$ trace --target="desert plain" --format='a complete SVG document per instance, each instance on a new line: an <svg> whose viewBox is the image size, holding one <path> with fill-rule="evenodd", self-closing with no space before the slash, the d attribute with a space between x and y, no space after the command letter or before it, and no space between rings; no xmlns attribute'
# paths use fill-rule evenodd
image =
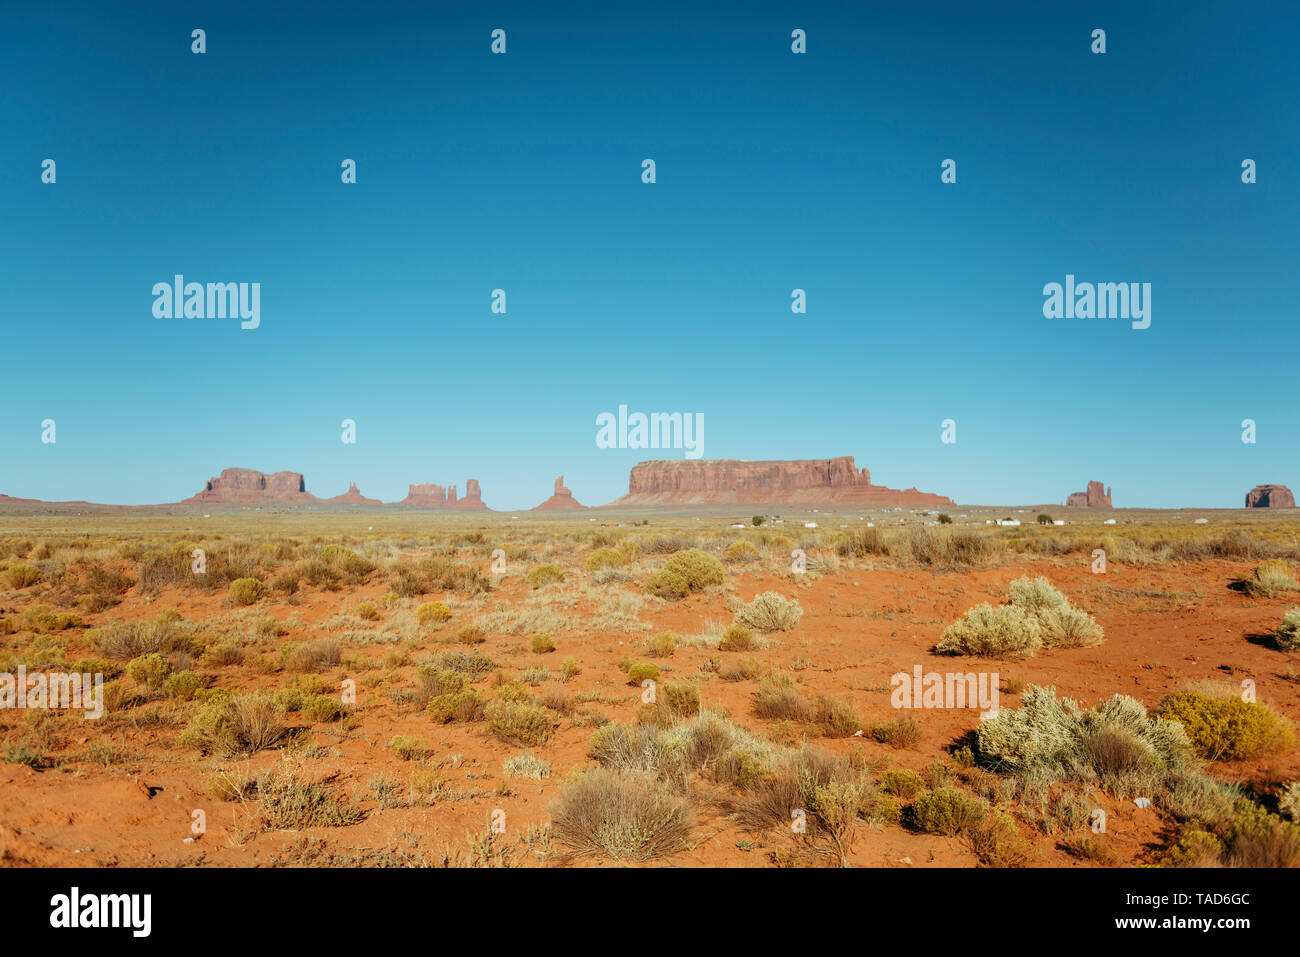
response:
<svg viewBox="0 0 1300 957"><path fill-rule="evenodd" d="M71 709L0 708L0 862L7 866L979 867L1293 866L1300 862L1299 652L1300 518L1294 510L1164 510L932 507L785 511L756 507L504 514L321 507L6 510L0 514L0 672L102 673L104 714L94 721ZM896 677L917 672L995 681L996 713L947 700L897 708Z"/></svg>

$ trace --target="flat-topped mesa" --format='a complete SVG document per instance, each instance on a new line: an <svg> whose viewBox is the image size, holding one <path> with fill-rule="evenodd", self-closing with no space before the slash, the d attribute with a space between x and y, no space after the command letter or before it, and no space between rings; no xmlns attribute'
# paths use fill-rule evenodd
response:
<svg viewBox="0 0 1300 957"><path fill-rule="evenodd" d="M445 507L447 503L447 491L444 486L433 484L409 484L408 489L408 496L398 504L434 507Z"/></svg>
<svg viewBox="0 0 1300 957"><path fill-rule="evenodd" d="M1111 489L1104 487L1102 483L1095 481L1089 481L1086 491L1071 493L1067 498L1065 505L1071 507L1112 508Z"/></svg>
<svg viewBox="0 0 1300 957"><path fill-rule="evenodd" d="M736 503L811 505L839 503L869 505L953 505L949 498L912 489L902 491L871 484L870 471L856 468L852 455L826 459L755 461L725 460L663 460L638 463L630 472L629 493L609 505L618 507L643 506L722 505Z"/></svg>
<svg viewBox="0 0 1300 957"><path fill-rule="evenodd" d="M555 479L553 495L548 499L534 508L533 510L569 510L586 508L573 497L571 490L563 485L563 475Z"/></svg>
<svg viewBox="0 0 1300 957"><path fill-rule="evenodd" d="M1245 508L1296 508L1294 495L1287 486L1279 484L1264 484L1256 486L1246 494L1245 503Z"/></svg>
<svg viewBox="0 0 1300 957"><path fill-rule="evenodd" d="M269 474L246 468L226 468L218 476L209 479L204 490L184 502L189 503L242 503L271 502L306 503L319 501L316 497L306 492L304 479L301 473L285 471Z"/></svg>
<svg viewBox="0 0 1300 957"><path fill-rule="evenodd" d="M353 481L345 493L323 500L327 504L379 505L383 503L379 500L365 497L361 494L357 485Z"/></svg>

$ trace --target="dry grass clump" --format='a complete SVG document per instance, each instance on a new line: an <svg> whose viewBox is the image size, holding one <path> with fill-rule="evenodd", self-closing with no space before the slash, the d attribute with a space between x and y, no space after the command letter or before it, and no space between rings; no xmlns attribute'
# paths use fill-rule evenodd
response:
<svg viewBox="0 0 1300 957"><path fill-rule="evenodd" d="M925 565L943 567L960 567L981 566L989 563L1002 551L1002 547L995 539L982 533L960 530L944 530L923 526L910 528L906 542L907 551L912 560Z"/></svg>
<svg viewBox="0 0 1300 957"><path fill-rule="evenodd" d="M1090 647L1102 643L1103 631L1091 616L1071 606L1065 596L1044 578L1031 579L1024 577L1010 583L1009 604L997 607L983 603L971 609L945 631L935 649L937 653L977 655L991 657L1030 657L1040 648Z"/></svg>
<svg viewBox="0 0 1300 957"><path fill-rule="evenodd" d="M195 748L204 754L214 754L225 757L243 754L252 754L277 745L289 732L283 721L285 711L271 696L259 692L246 695L236 695L211 701L203 705L180 737L180 744Z"/></svg>
<svg viewBox="0 0 1300 957"><path fill-rule="evenodd" d="M8 566L0 575L8 587L12 589L24 589L36 584L41 578L41 573L38 567L29 564L22 563Z"/></svg>
<svg viewBox="0 0 1300 957"><path fill-rule="evenodd" d="M566 577L564 571L558 564L552 563L536 565L525 574L525 581L536 590L550 585L564 582Z"/></svg>
<svg viewBox="0 0 1300 957"><path fill-rule="evenodd" d="M770 591L757 596L750 602L741 606L736 612L735 619L736 623L761 632L788 631L795 627L802 616L802 610L797 601L784 599L778 592Z"/></svg>
<svg viewBox="0 0 1300 957"><path fill-rule="evenodd" d="M653 777L646 773L598 766L581 773L564 784L551 808L552 838L557 843L574 849L579 854L604 854L619 860L647 861L667 856L687 848L693 823L693 806L687 798L655 787Z"/></svg>
<svg viewBox="0 0 1300 957"><path fill-rule="evenodd" d="M553 734L556 726L554 718L544 709L519 701L509 701L495 700L488 704L485 714L489 730L503 741L526 746L536 746L546 744Z"/></svg>
<svg viewBox="0 0 1300 957"><path fill-rule="evenodd" d="M251 577L237 579L230 584L229 591L231 597L237 605L245 606L253 604L260 600L264 595L266 590L265 585L259 579Z"/></svg>
<svg viewBox="0 0 1300 957"><path fill-rule="evenodd" d="M841 535L836 543L836 551L843 558L863 558L873 556L886 556L890 554L890 547L879 529L872 527L861 527L852 529Z"/></svg>
<svg viewBox="0 0 1300 957"><path fill-rule="evenodd" d="M312 827L340 827L359 823L365 816L365 812L355 804L332 792L326 785L332 780L332 776L321 780L310 779L297 768L285 767L269 769L258 777L256 788L263 824L268 829L297 830Z"/></svg>
<svg viewBox="0 0 1300 957"><path fill-rule="evenodd" d="M337 638L323 637L300 642L291 643L281 647L279 653L281 664L286 670L298 672L314 672L340 664L342 657L342 645Z"/></svg>
<svg viewBox="0 0 1300 957"><path fill-rule="evenodd" d="M451 618L452 614L449 608L443 601L431 601L419 605L416 610L416 618L419 624L423 626L440 624Z"/></svg>
<svg viewBox="0 0 1300 957"><path fill-rule="evenodd" d="M717 646L719 651L751 651L754 646L754 637L751 629L742 625L733 625L724 632Z"/></svg>
<svg viewBox="0 0 1300 957"><path fill-rule="evenodd" d="M752 543L747 540L739 540L729 544L724 553L725 560L729 563L738 564L756 561L760 556L758 548Z"/></svg>
<svg viewBox="0 0 1300 957"><path fill-rule="evenodd" d="M774 673L760 681L754 700L754 713L762 718L779 720L808 721L813 717L814 705L801 695L795 687L793 678L783 673Z"/></svg>
<svg viewBox="0 0 1300 957"><path fill-rule="evenodd" d="M920 727L914 719L908 716L900 716L893 719L876 724L871 730L872 737L877 741L888 744L897 749L913 748L918 744L921 738Z"/></svg>
<svg viewBox="0 0 1300 957"><path fill-rule="evenodd" d="M178 616L170 613L164 613L152 619L134 622L115 622L105 627L88 631L87 636L100 653L109 658L121 660L133 659L144 654L188 650L192 637L188 631L182 629Z"/></svg>
<svg viewBox="0 0 1300 957"><path fill-rule="evenodd" d="M1300 583L1295 578L1287 561L1280 558L1272 558L1261 562L1252 572L1250 576L1240 582L1241 589L1253 597L1267 598L1282 592L1300 590Z"/></svg>

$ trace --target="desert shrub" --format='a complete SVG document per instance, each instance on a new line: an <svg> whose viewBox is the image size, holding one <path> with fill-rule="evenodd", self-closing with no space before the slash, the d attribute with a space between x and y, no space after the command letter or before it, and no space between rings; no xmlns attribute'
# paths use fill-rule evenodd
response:
<svg viewBox="0 0 1300 957"><path fill-rule="evenodd" d="M79 616L64 612L55 612L47 605L40 604L31 606L24 611L21 619L25 628L32 631L45 632L61 631L73 627L81 627L84 623Z"/></svg>
<svg viewBox="0 0 1300 957"><path fill-rule="evenodd" d="M204 754L214 754L225 757L241 754L251 754L274 746L286 735L287 729L283 722L283 710L269 695L256 693L247 695L236 695L204 703L180 737L181 745L195 748Z"/></svg>
<svg viewBox="0 0 1300 957"><path fill-rule="evenodd" d="M792 678L786 674L774 673L760 681L754 700L754 712L761 718L801 721L809 720L813 713L813 705L797 691Z"/></svg>
<svg viewBox="0 0 1300 957"><path fill-rule="evenodd" d="M1242 590L1253 597L1270 597L1280 592L1300 590L1300 584L1294 576L1287 561L1280 558L1270 558L1258 564L1249 577L1240 582Z"/></svg>
<svg viewBox="0 0 1300 957"><path fill-rule="evenodd" d="M567 682L578 676L581 672L581 663L579 659L571 656L565 659L560 668L560 680Z"/></svg>
<svg viewBox="0 0 1300 957"><path fill-rule="evenodd" d="M360 618L367 621L378 621L382 618L382 614L372 601L361 601L356 608L356 615Z"/></svg>
<svg viewBox="0 0 1300 957"><path fill-rule="evenodd" d="M23 589L35 584L41 579L41 572L36 566L21 563L10 566L0 574L7 586L12 589Z"/></svg>
<svg viewBox="0 0 1300 957"><path fill-rule="evenodd" d="M628 685L638 686L647 679L657 681L661 673L660 668L652 662L632 663L627 669Z"/></svg>
<svg viewBox="0 0 1300 957"><path fill-rule="evenodd" d="M697 548L673 554L658 573L652 577L646 589L661 598L676 600L714 585L721 585L725 579L724 565L715 557Z"/></svg>
<svg viewBox="0 0 1300 957"><path fill-rule="evenodd" d="M231 597L238 605L252 605L261 599L265 593L265 585L257 578L240 578L230 583L229 592Z"/></svg>
<svg viewBox="0 0 1300 957"><path fill-rule="evenodd" d="M346 712L340 701L327 694L313 694L304 696L299 710L302 715L314 723L330 722L340 719Z"/></svg>
<svg viewBox="0 0 1300 957"><path fill-rule="evenodd" d="M752 631L743 625L733 625L725 631L718 646L719 651L747 651L752 650L754 643Z"/></svg>
<svg viewBox="0 0 1300 957"><path fill-rule="evenodd" d="M486 641L486 636L483 628L474 624L466 624L457 631L457 641L463 644L480 644Z"/></svg>
<svg viewBox="0 0 1300 957"><path fill-rule="evenodd" d="M586 569L593 572L608 568L615 568L624 564L624 553L617 549L608 547L595 549L588 557L586 563Z"/></svg>
<svg viewBox="0 0 1300 957"><path fill-rule="evenodd" d="M171 666L167 659L156 653L149 653L133 659L128 663L125 669L127 674L137 683L145 686L154 691L161 690L164 682L171 671Z"/></svg>
<svg viewBox="0 0 1300 957"><path fill-rule="evenodd" d="M303 672L312 672L340 664L342 655L341 643L337 638L323 637L300 642L290 643L280 648L279 655L282 667L290 671Z"/></svg>
<svg viewBox="0 0 1300 957"><path fill-rule="evenodd" d="M420 565L426 584L426 590L457 591L470 596L486 593L492 590L492 581L477 568L464 566L440 557L433 557L423 561Z"/></svg>
<svg viewBox="0 0 1300 957"><path fill-rule="evenodd" d="M1031 686L1023 693L1019 709L1001 709L995 716L981 722L976 733L982 765L1023 775L1038 774L1048 778L1088 779L1095 775L1107 789L1121 796L1158 785L1174 783L1189 767L1193 748L1179 723L1148 715L1142 703L1128 696L1114 695L1091 710L1081 710L1073 700L1057 698L1054 689Z"/></svg>
<svg viewBox="0 0 1300 957"><path fill-rule="evenodd" d="M910 821L915 828L924 832L941 834L950 836L965 832L982 822L989 810L987 802L976 796L952 787L942 787L918 797L911 807Z"/></svg>
<svg viewBox="0 0 1300 957"><path fill-rule="evenodd" d="M1010 814L1000 809L993 809L980 820L964 829L963 836L982 864L992 867L1022 867L1032 858L1034 851L1033 845L1021 836Z"/></svg>
<svg viewBox="0 0 1300 957"><path fill-rule="evenodd" d="M533 636L530 642L530 647L533 653L538 654L542 654L553 653L556 649L554 641L549 634L541 633Z"/></svg>
<svg viewBox="0 0 1300 957"><path fill-rule="evenodd" d="M785 631L795 627L803 614L797 601L785 599L773 590L757 596L750 602L742 606L736 613L736 622L760 632Z"/></svg>
<svg viewBox="0 0 1300 957"><path fill-rule="evenodd" d="M925 788L924 781L920 774L913 770L907 769L890 769L882 776L881 787L885 792L906 800L911 800L923 792Z"/></svg>
<svg viewBox="0 0 1300 957"><path fill-rule="evenodd" d="M562 568L558 564L548 563L535 566L524 576L527 583L536 589L565 581L566 576Z"/></svg>
<svg viewBox="0 0 1300 957"><path fill-rule="evenodd" d="M399 565L390 570L388 579L389 587L395 595L404 598L415 598L424 594L431 590L429 582L413 568L403 565ZM337 581L337 573L324 563L316 563L320 568L311 570L319 575L328 572L335 576L333 580ZM306 573L306 566L303 566L304 577L309 583L316 584Z"/></svg>
<svg viewBox="0 0 1300 957"><path fill-rule="evenodd" d="M645 861L669 855L686 848L692 825L692 806L687 799L654 786L653 778L645 773L598 767L584 772L564 784L551 808L552 836L555 841L580 853L604 853L615 859Z"/></svg>
<svg viewBox="0 0 1300 957"><path fill-rule="evenodd" d="M355 824L364 818L364 812L356 805L331 791L324 782L306 779L296 768L268 769L257 780L256 791L260 799L260 810L265 826L274 829L298 830L313 827L339 827Z"/></svg>
<svg viewBox="0 0 1300 957"><path fill-rule="evenodd" d="M417 669L419 688L416 699L421 706L431 698L447 694L452 694L462 691L466 686L466 679L464 675L456 671L431 665L423 665Z"/></svg>
<svg viewBox="0 0 1300 957"><path fill-rule="evenodd" d="M416 610L417 621L422 625L437 625L449 619L452 614L447 605L439 600L420 604Z"/></svg>
<svg viewBox="0 0 1300 957"><path fill-rule="evenodd" d="M1300 651L1300 608L1292 608L1285 613L1281 624L1274 635L1274 642L1281 651L1294 652Z"/></svg>
<svg viewBox="0 0 1300 957"><path fill-rule="evenodd" d="M169 697L184 701L192 700L198 692L208 687L212 681L212 676L198 673L188 670L184 670L168 675L163 682L163 690Z"/></svg>
<svg viewBox="0 0 1300 957"><path fill-rule="evenodd" d="M1054 522L1052 516L1046 513L1039 513L1036 517L1036 522L1040 525L1052 525Z"/></svg>
<svg viewBox="0 0 1300 957"><path fill-rule="evenodd" d="M759 558L759 552L756 546L746 540L739 540L729 544L724 553L725 560L730 563L745 563L754 561Z"/></svg>
<svg viewBox="0 0 1300 957"><path fill-rule="evenodd" d="M1253 804L1241 809L1229 828L1226 837L1227 851L1223 861L1230 867L1257 868L1300 868L1300 827L1268 813L1258 806Z"/></svg>
<svg viewBox="0 0 1300 957"><path fill-rule="evenodd" d="M697 686L681 683L663 683L657 690L658 703L665 707L670 714L677 717L692 717L700 712L701 706L701 695Z"/></svg>
<svg viewBox="0 0 1300 957"><path fill-rule="evenodd" d="M496 699L501 701L524 702L530 701L532 696L530 686L519 679L503 679L502 674L493 675L494 679L500 679L493 682Z"/></svg>
<svg viewBox="0 0 1300 957"><path fill-rule="evenodd" d="M1202 691L1184 690L1168 697L1161 702L1158 713L1162 718L1180 723L1198 752L1210 760L1240 760L1290 747L1294 742L1294 736L1287 722L1266 706L1256 702L1247 702L1231 692L1220 695Z"/></svg>
<svg viewBox="0 0 1300 957"><path fill-rule="evenodd" d="M879 742L888 744L896 749L913 748L920 740L920 728L915 720L906 716L900 716L888 721L876 724L871 731L872 737Z"/></svg>
<svg viewBox="0 0 1300 957"><path fill-rule="evenodd" d="M466 722L480 720L485 714L485 705L483 699L472 687L457 692L442 694L431 698L425 706L425 711L436 723L444 724L454 721Z"/></svg>
<svg viewBox="0 0 1300 957"><path fill-rule="evenodd" d="M360 584L376 567L375 563L346 547L335 545L329 545L322 549L318 557L320 561L338 570L350 584Z"/></svg>
<svg viewBox="0 0 1300 957"><path fill-rule="evenodd" d="M1183 834L1177 842L1162 855L1163 866L1180 868L1187 867L1201 868L1220 866L1222 856L1225 850L1224 842L1213 834L1199 829L1193 829Z"/></svg>
<svg viewBox="0 0 1300 957"><path fill-rule="evenodd" d="M1041 630L1037 618L1014 605L1006 605L995 608L987 603L981 603L968 611L944 631L935 649L938 654L961 654L994 657L1030 657L1042 645Z"/></svg>
<svg viewBox="0 0 1300 957"><path fill-rule="evenodd" d="M490 703L485 711L489 730L503 741L528 746L542 745L549 741L555 729L555 722L549 713L541 708L521 702L496 700Z"/></svg>

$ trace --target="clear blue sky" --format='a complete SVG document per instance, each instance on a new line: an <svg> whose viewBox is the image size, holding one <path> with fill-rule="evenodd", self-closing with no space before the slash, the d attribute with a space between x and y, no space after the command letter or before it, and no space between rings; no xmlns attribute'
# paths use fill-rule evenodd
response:
<svg viewBox="0 0 1300 957"><path fill-rule="evenodd" d="M1116 506L1237 506L1256 482L1300 483L1297 369L1300 226L1300 8L1288 1L1235 9L1207 3L936 3L672 3L360 3L6 4L0 23L0 242L5 399L0 408L0 491L15 496L145 503L183 499L224 466L303 471L314 494L337 495L354 479L368 496L398 500L411 482L480 483L489 506L516 509L543 501L560 472L582 502L598 505L622 494L635 461L683 454L596 448L596 415L626 403L632 410L704 413L704 458L817 458L852 453L877 483L945 493L962 503L1054 503L1095 477L1114 487ZM229 321L155 319L151 287L179 272L189 280L261 282L261 328L245 332ZM1044 319L1042 287L1070 273L1082 280L1151 282L1153 323ZM490 314L490 290L507 290L507 316ZM940 444L940 421L957 419L958 444ZM507 55L489 53L494 27L507 30ZM790 313L793 288L807 289L808 314ZM807 30L808 53L790 53L791 29ZM57 420L57 445L40 443L42 419ZM342 159L358 161L358 183L340 183ZM1258 161L1258 184L1241 184L1244 157ZM943 159L958 161L958 183L940 184ZM357 420L358 444L340 442L342 419ZM1258 444L1240 442L1245 417L1258 420ZM207 30L207 54L190 53L193 28ZM57 160L57 184L39 182L44 158ZM1096 27L1107 30L1107 54L1089 52ZM640 182L645 157L657 160L657 184Z"/></svg>

